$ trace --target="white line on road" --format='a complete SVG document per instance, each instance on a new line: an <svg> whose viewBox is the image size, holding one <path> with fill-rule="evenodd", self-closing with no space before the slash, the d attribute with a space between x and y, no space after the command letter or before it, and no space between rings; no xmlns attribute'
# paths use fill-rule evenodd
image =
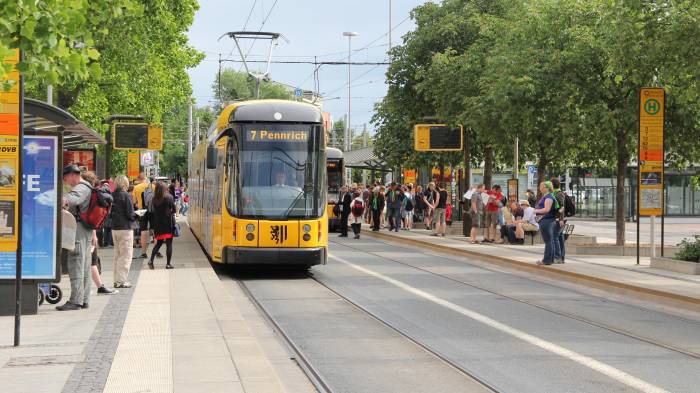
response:
<svg viewBox="0 0 700 393"><path fill-rule="evenodd" d="M670 393L665 390L604 363L529 334L509 326L477 312L468 309L397 280L350 262L334 255L329 256L334 259L357 270L380 279L418 296L454 311L493 328L550 352L566 358L605 375L623 384L643 392L656 393Z"/></svg>

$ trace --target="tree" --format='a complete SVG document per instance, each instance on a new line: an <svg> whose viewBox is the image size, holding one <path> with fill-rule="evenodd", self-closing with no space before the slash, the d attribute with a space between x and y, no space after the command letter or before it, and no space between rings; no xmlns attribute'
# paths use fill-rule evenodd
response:
<svg viewBox="0 0 700 393"><path fill-rule="evenodd" d="M25 60L18 66L28 80L51 84L68 83L77 83L99 76L102 72L99 61L100 55L99 42L110 34L113 21L122 18L138 15L143 11L141 5L136 0L63 0L45 1L17 0L4 3L0 10L0 60L6 56L9 50L19 48L24 52ZM0 68L0 79L10 70L6 65Z"/></svg>
<svg viewBox="0 0 700 393"><path fill-rule="evenodd" d="M244 72L239 72L229 68L221 70L220 76L218 73L212 86L217 104L219 108L223 107L222 103L229 101L249 99L255 98L255 81ZM260 98L271 99L282 99L289 100L293 99L293 94L288 87L272 81L262 81L260 88Z"/></svg>
<svg viewBox="0 0 700 393"><path fill-rule="evenodd" d="M196 0L151 0L139 2L138 7L125 0L115 2L78 0L73 1L57 0L53 2L32 2L38 13L32 17L49 24L61 22L45 21L49 14L66 12L67 17L71 17L73 11L64 11L71 7L77 10L76 20L91 19L96 22L59 26L72 34L71 49L81 49L77 42L81 42L100 56L93 56L91 64L75 63L101 72L79 74L75 77L60 78L62 66L53 64L61 62L60 40L58 46L44 48L44 53L34 47L26 52L30 63L45 61L47 66L36 66L37 72L27 74L27 96L43 99L47 83L53 83L57 106L68 110L93 129L104 132L106 128L101 122L111 114L143 115L148 122L162 123L164 113L189 101L191 94L191 87L186 70L197 64L204 56L188 45L186 33L198 6ZM111 176L122 172L125 167L125 155L117 151L113 156ZM49 41L51 32L45 33L41 22L35 27ZM20 1L25 12L31 8L28 1ZM52 71L58 72L59 79L51 78ZM80 35L81 28L89 31ZM68 56L77 56L73 50ZM78 67L66 71L67 75Z"/></svg>

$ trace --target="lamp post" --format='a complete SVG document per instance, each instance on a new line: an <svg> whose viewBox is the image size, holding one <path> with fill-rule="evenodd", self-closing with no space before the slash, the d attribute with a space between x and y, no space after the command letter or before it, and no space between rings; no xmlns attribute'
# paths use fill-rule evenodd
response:
<svg viewBox="0 0 700 393"><path fill-rule="evenodd" d="M347 151L351 149L350 132L351 110L351 45L351 39L359 34L356 32L343 32L343 36L348 37L348 112L346 125L345 136L345 150Z"/></svg>

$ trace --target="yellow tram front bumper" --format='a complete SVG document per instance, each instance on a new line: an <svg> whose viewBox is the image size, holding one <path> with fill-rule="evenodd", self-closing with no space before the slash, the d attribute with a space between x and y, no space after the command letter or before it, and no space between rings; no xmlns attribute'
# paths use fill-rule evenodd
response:
<svg viewBox="0 0 700 393"><path fill-rule="evenodd" d="M288 265L309 266L322 264L326 264L327 258L327 252L326 247L302 248L282 248L240 247L224 247L223 254L223 263L228 264L272 265Z"/></svg>

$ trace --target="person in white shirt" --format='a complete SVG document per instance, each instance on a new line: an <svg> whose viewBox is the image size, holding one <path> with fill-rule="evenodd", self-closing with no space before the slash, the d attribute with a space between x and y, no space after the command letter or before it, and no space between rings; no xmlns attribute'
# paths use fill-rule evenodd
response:
<svg viewBox="0 0 700 393"><path fill-rule="evenodd" d="M539 231L539 225L536 219L535 209L531 206L527 200L521 200L519 203L521 208L523 209L523 218L515 221L516 229L515 233L517 239L524 239L525 233L527 231Z"/></svg>

